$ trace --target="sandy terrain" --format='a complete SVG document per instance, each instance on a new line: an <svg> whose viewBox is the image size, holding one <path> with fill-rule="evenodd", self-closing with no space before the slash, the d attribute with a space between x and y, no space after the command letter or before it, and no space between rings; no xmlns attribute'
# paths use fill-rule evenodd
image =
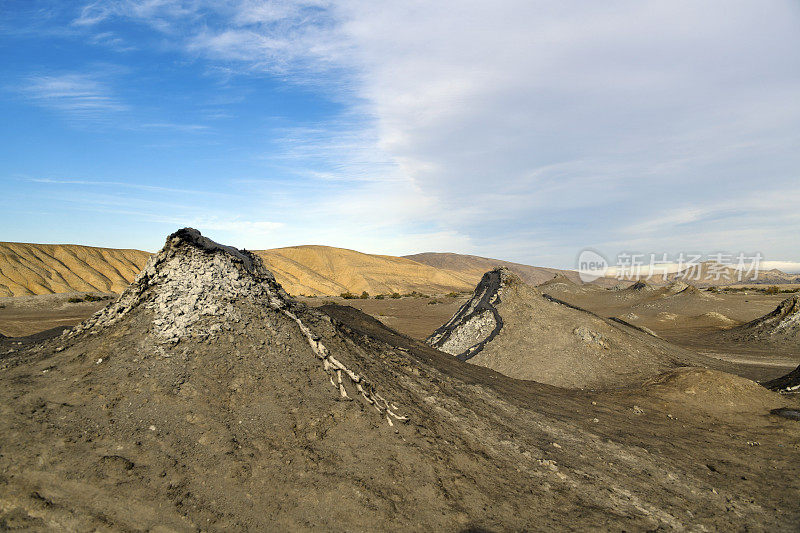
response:
<svg viewBox="0 0 800 533"><path fill-rule="evenodd" d="M0 297L0 334L10 337L26 336L59 326L73 326L81 322L109 303L109 299L117 298L115 294L87 293L68 293L15 297ZM84 299L90 295L90 302ZM68 300L81 300L71 302Z"/></svg>

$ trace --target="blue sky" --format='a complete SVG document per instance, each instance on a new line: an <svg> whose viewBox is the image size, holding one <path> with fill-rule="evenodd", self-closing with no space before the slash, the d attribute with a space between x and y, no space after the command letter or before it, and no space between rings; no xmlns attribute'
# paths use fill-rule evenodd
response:
<svg viewBox="0 0 800 533"><path fill-rule="evenodd" d="M300 244L326 244L385 254L455 251L551 266L572 267L579 250L589 246L604 253L759 252L772 261L800 262L800 7L795 1L426 2L194 0L0 1L0 173L5 197L0 216L0 240L75 243L156 250L174 228L190 225L223 242L253 249Z"/></svg>

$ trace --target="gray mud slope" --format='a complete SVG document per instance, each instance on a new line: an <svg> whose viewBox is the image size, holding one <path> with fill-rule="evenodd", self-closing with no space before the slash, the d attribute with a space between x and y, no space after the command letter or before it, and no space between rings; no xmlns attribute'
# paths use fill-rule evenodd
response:
<svg viewBox="0 0 800 533"><path fill-rule="evenodd" d="M672 368L691 365L716 366L714 361L668 343L641 329L619 321L608 320L580 308L546 295L527 285L507 269L500 268L488 272L479 283L473 295L446 324L435 331L427 340L431 346L473 363L491 368L511 377L533 380L558 386L576 388L611 388L636 384Z"/></svg>
<svg viewBox="0 0 800 533"><path fill-rule="evenodd" d="M193 229L174 233L123 296L73 331L0 359L0 522L3 528L36 530L317 531L626 529L787 530L800 523L799 424L767 414L766 408L781 407L782 398L767 391L759 410L737 408L735 419L699 417L671 402L669 417L645 390L595 396L512 379L464 362L398 334L352 308L327 305L323 312L309 309L289 299L255 255L206 242Z"/></svg>
<svg viewBox="0 0 800 533"><path fill-rule="evenodd" d="M796 295L785 299L772 312L741 326L730 330L729 335L736 336L748 339L791 342L800 344L800 298Z"/></svg>

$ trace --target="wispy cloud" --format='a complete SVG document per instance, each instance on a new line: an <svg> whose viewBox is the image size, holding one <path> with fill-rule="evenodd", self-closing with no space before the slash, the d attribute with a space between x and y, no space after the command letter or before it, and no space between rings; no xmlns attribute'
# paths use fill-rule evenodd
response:
<svg viewBox="0 0 800 533"><path fill-rule="evenodd" d="M90 75L69 73L69 74L42 76L32 76L26 79L18 89L24 95L38 105L65 113L75 118L88 119L98 119L107 115L126 111L130 108L119 100L107 84Z"/></svg>
<svg viewBox="0 0 800 533"><path fill-rule="evenodd" d="M198 124L193 124L171 123L159 122L161 123L145 123L140 125L140 128L144 129L167 130L178 131L188 133L201 133L209 131L210 127L206 125Z"/></svg>
<svg viewBox="0 0 800 533"><path fill-rule="evenodd" d="M23 180L31 183L46 184L60 186L81 186L93 188L104 188L131 189L150 192L190 194L199 195L207 195L212 194L207 191L176 188L148 185L137 183L108 180L94 180L67 178L23 178Z"/></svg>

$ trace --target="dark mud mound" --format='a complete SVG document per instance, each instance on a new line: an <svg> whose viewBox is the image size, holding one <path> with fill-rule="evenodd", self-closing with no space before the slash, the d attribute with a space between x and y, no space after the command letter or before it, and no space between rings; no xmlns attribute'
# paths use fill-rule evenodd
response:
<svg viewBox="0 0 800 533"><path fill-rule="evenodd" d="M667 343L647 332L618 321L608 320L529 287L507 269L497 269L487 273L478 285L471 299L464 304L450 320L427 339L428 344L460 359L491 368L512 377L572 388L608 388L634 384L674 367L710 363L707 359Z"/></svg>
<svg viewBox="0 0 800 533"><path fill-rule="evenodd" d="M800 409L779 408L769 411L774 415L789 419L794 420L800 421Z"/></svg>
<svg viewBox="0 0 800 533"><path fill-rule="evenodd" d="M89 531L320 531L607 529L790 529L800 518L796 506L800 472L793 455L800 438L788 429L778 438L751 425L730 430L748 437L730 443L727 431L708 430L704 421L683 420L677 426L654 406L644 415L632 415L624 396L596 396L508 378L408 339L349 307L329 306L322 313L292 301L253 254L208 242L192 229L175 233L123 296L75 330L0 359L0 525L18 528ZM737 465L736 476L710 480L704 464L720 457ZM753 450L745 440L760 440L764 445ZM776 459L783 467L770 470Z"/></svg>
<svg viewBox="0 0 800 533"><path fill-rule="evenodd" d="M634 292L647 292L652 291L658 289L656 287L652 286L644 281L639 280L635 282L628 286L626 290Z"/></svg>
<svg viewBox="0 0 800 533"><path fill-rule="evenodd" d="M778 392L795 393L800 392L800 365L796 369L789 373L773 380L767 381L762 383L763 386L771 390Z"/></svg>
<svg viewBox="0 0 800 533"><path fill-rule="evenodd" d="M800 342L800 297L795 295L782 301L775 310L770 313L737 328L736 332L746 337L775 340L786 340Z"/></svg>

